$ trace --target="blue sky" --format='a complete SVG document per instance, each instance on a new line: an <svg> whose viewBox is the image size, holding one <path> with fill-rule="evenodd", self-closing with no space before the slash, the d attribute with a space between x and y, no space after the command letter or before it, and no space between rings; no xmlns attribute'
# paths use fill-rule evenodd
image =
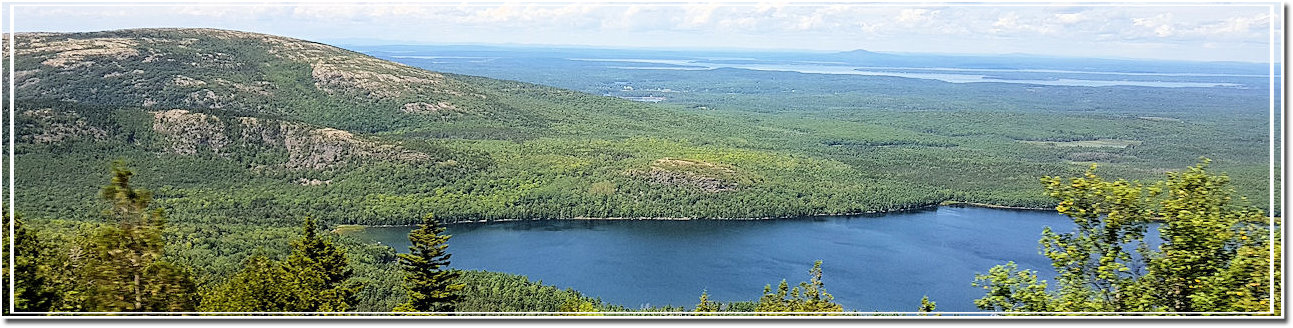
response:
<svg viewBox="0 0 1293 328"><path fill-rule="evenodd" d="M859 49L883 52L990 54L1020 53L1084 57L1267 62L1273 21L1277 32L1282 28L1283 12L1278 3L1148 3L1133 6L1086 3L1043 5L1012 3L971 3L949 4L888 3L884 4L784 2L744 3L673 3L447 2L362 4L340 3L226 3L217 5L172 3L81 3L71 7L54 3L8 3L20 5L13 10L16 31L89 31L143 27L210 27L275 34L329 43L354 43L358 39L378 40L382 43L477 44L531 44L700 49L788 49L841 51Z"/></svg>

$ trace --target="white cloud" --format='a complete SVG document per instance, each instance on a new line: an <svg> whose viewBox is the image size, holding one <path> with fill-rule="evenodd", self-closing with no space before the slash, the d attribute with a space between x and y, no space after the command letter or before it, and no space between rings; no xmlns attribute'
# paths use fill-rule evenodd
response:
<svg viewBox="0 0 1293 328"><path fill-rule="evenodd" d="M699 28L703 27L711 23L711 19L715 11L719 8L719 4L708 4L704 5L692 5L684 6L683 22L678 26L684 29Z"/></svg>
<svg viewBox="0 0 1293 328"><path fill-rule="evenodd" d="M1263 13L1241 16L1194 18L1183 19L1170 13L1132 19L1132 25L1140 30L1127 35L1134 37L1143 37L1148 34L1160 38L1170 38L1180 40L1197 40L1201 42L1218 41L1232 41L1238 39L1262 40L1269 32L1271 18L1269 14Z"/></svg>
<svg viewBox="0 0 1293 328"><path fill-rule="evenodd" d="M823 23L824 18L819 15L815 15L811 16L801 16L795 24L794 29L799 30L812 30L820 27Z"/></svg>
<svg viewBox="0 0 1293 328"><path fill-rule="evenodd" d="M1160 14L1155 16L1149 17L1136 18L1132 19L1133 24L1136 26L1151 28L1151 29L1156 28L1160 26L1169 24L1172 18L1172 13L1167 13L1165 14Z"/></svg>
<svg viewBox="0 0 1293 328"><path fill-rule="evenodd" d="M1169 44L1201 50L1210 45L1264 44L1269 37L1270 21L1269 8L1249 6L1109 6L1087 5L1049 6L867 5L766 2L754 4L713 3L667 4L620 3L536 3L512 2L499 4L443 3L412 5L388 4L343 5L339 4L292 5L164 6L19 7L17 27L34 30L98 30L150 26L203 26L291 34L298 37L353 38L375 37L433 42L468 40L475 42L521 42L568 44L634 42L633 36L650 34L657 43L699 40L707 46L751 47L742 40L757 40L761 46L776 46L841 49L862 48L889 42L894 50L944 47L946 52L965 52L979 46L997 48L1028 48L1027 44L1070 44L1120 42L1135 49L1134 44ZM929 40L954 40L953 45L934 45Z"/></svg>
<svg viewBox="0 0 1293 328"><path fill-rule="evenodd" d="M925 23L931 21L938 12L939 11L931 11L927 9L919 8L921 9L903 9L899 14L896 21L900 23L915 24Z"/></svg>
<svg viewBox="0 0 1293 328"><path fill-rule="evenodd" d="M1022 15L1015 11L1011 11L998 17L988 32L998 35L1011 37L1042 36L1048 36L1057 32L1057 27L1045 16L1030 15L1026 16Z"/></svg>
<svg viewBox="0 0 1293 328"><path fill-rule="evenodd" d="M1065 24L1069 24L1078 23L1084 21L1088 19L1083 13L1061 13L1057 14L1054 14L1055 20L1061 23Z"/></svg>
<svg viewBox="0 0 1293 328"><path fill-rule="evenodd" d="M1270 23L1271 16L1265 13L1246 17L1230 17L1221 22L1208 24L1203 24L1192 30L1195 32L1207 35L1217 35L1244 34L1254 32L1263 32L1268 31Z"/></svg>
<svg viewBox="0 0 1293 328"><path fill-rule="evenodd" d="M999 17L995 23L991 26L1007 29L1014 29L1020 27L1020 24L1018 23L1019 17L1016 13L1012 12L1005 15Z"/></svg>
<svg viewBox="0 0 1293 328"><path fill-rule="evenodd" d="M1159 26L1154 29L1155 34L1160 37L1166 37L1171 36L1175 34L1175 28L1168 24L1164 24Z"/></svg>

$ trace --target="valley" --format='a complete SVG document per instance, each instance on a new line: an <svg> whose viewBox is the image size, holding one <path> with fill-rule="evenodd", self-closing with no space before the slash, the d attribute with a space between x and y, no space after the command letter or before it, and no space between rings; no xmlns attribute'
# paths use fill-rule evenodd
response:
<svg viewBox="0 0 1293 328"><path fill-rule="evenodd" d="M993 61L864 53L702 53L593 49L518 49L464 46L382 46L343 48L293 38L218 29L135 29L84 33L14 33L15 108L15 212L54 244L76 244L79 233L109 226L99 194L113 161L122 161L135 173L134 184L152 190L153 205L167 213L165 258L191 269L201 287L223 282L253 254L285 257L303 217L314 218L325 231L344 225L412 225L430 213L442 223L466 226L582 218L693 219L686 224L737 224L716 219L778 219L906 212L954 202L1025 208L1056 208L1039 178L1079 176L1094 164L1105 177L1153 181L1209 157L1212 171L1227 174L1244 203L1278 214L1268 203L1271 136L1266 127L1271 114L1263 64L1221 63L1185 72L1190 65L1049 59ZM385 312L404 300L394 250L363 238L335 233L365 287L352 310ZM851 310L902 310L873 304L848 303ZM470 279L517 280L478 272ZM756 297L726 294L727 301ZM577 295L549 288L545 294ZM633 309L642 304L605 304ZM669 223L626 221L630 225Z"/></svg>

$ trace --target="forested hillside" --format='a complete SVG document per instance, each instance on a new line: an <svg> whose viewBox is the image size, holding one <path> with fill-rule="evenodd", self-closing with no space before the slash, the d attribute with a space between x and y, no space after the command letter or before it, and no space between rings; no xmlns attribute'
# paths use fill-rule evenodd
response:
<svg viewBox="0 0 1293 328"><path fill-rule="evenodd" d="M758 129L750 123L529 84L428 72L319 44L258 34L213 30L130 30L79 34L19 34L18 39L20 165L23 210L38 218L53 213L72 215L77 207L57 204L83 200L87 189L100 177L69 172L100 172L109 160L123 158L159 181L159 202L183 217L191 215L207 222L259 222L308 213L336 223L395 224L415 222L421 213L434 212L448 220L629 216L634 217L770 217L893 210L935 204L949 198L955 191L895 179L839 161L765 149L759 145L808 141L782 139L783 133Z"/></svg>

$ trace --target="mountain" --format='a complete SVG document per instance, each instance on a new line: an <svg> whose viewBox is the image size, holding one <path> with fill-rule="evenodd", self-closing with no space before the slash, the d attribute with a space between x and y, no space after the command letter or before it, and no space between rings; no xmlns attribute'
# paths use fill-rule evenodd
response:
<svg viewBox="0 0 1293 328"><path fill-rule="evenodd" d="M19 34L16 39L16 79L18 100L41 98L100 105L135 106L149 108L197 108L229 113L274 117L365 132L382 132L457 117L491 117L505 111L502 106L474 86L449 76L376 59L365 55L313 42L262 34L210 29L137 29L105 32L63 34L41 33Z"/></svg>
<svg viewBox="0 0 1293 328"><path fill-rule="evenodd" d="M876 183L838 162L793 156L766 149L784 135L740 120L701 114L690 108L653 105L525 83L429 71L314 42L262 34L212 29L137 29L86 33L23 33L15 35L19 160L20 211L33 216L67 219L92 215L78 208L91 201L110 160L125 159L141 171L141 182L160 187L157 198L182 222L249 222L290 225L301 216L315 216L332 223L397 224L415 222L429 212L449 221L588 216L668 217L673 216L730 217L785 216L887 210L933 203L942 200L918 187ZM874 193L901 194L892 198L856 201ZM791 174L780 173L794 165L808 169ZM804 201L815 197L833 200L826 204Z"/></svg>

